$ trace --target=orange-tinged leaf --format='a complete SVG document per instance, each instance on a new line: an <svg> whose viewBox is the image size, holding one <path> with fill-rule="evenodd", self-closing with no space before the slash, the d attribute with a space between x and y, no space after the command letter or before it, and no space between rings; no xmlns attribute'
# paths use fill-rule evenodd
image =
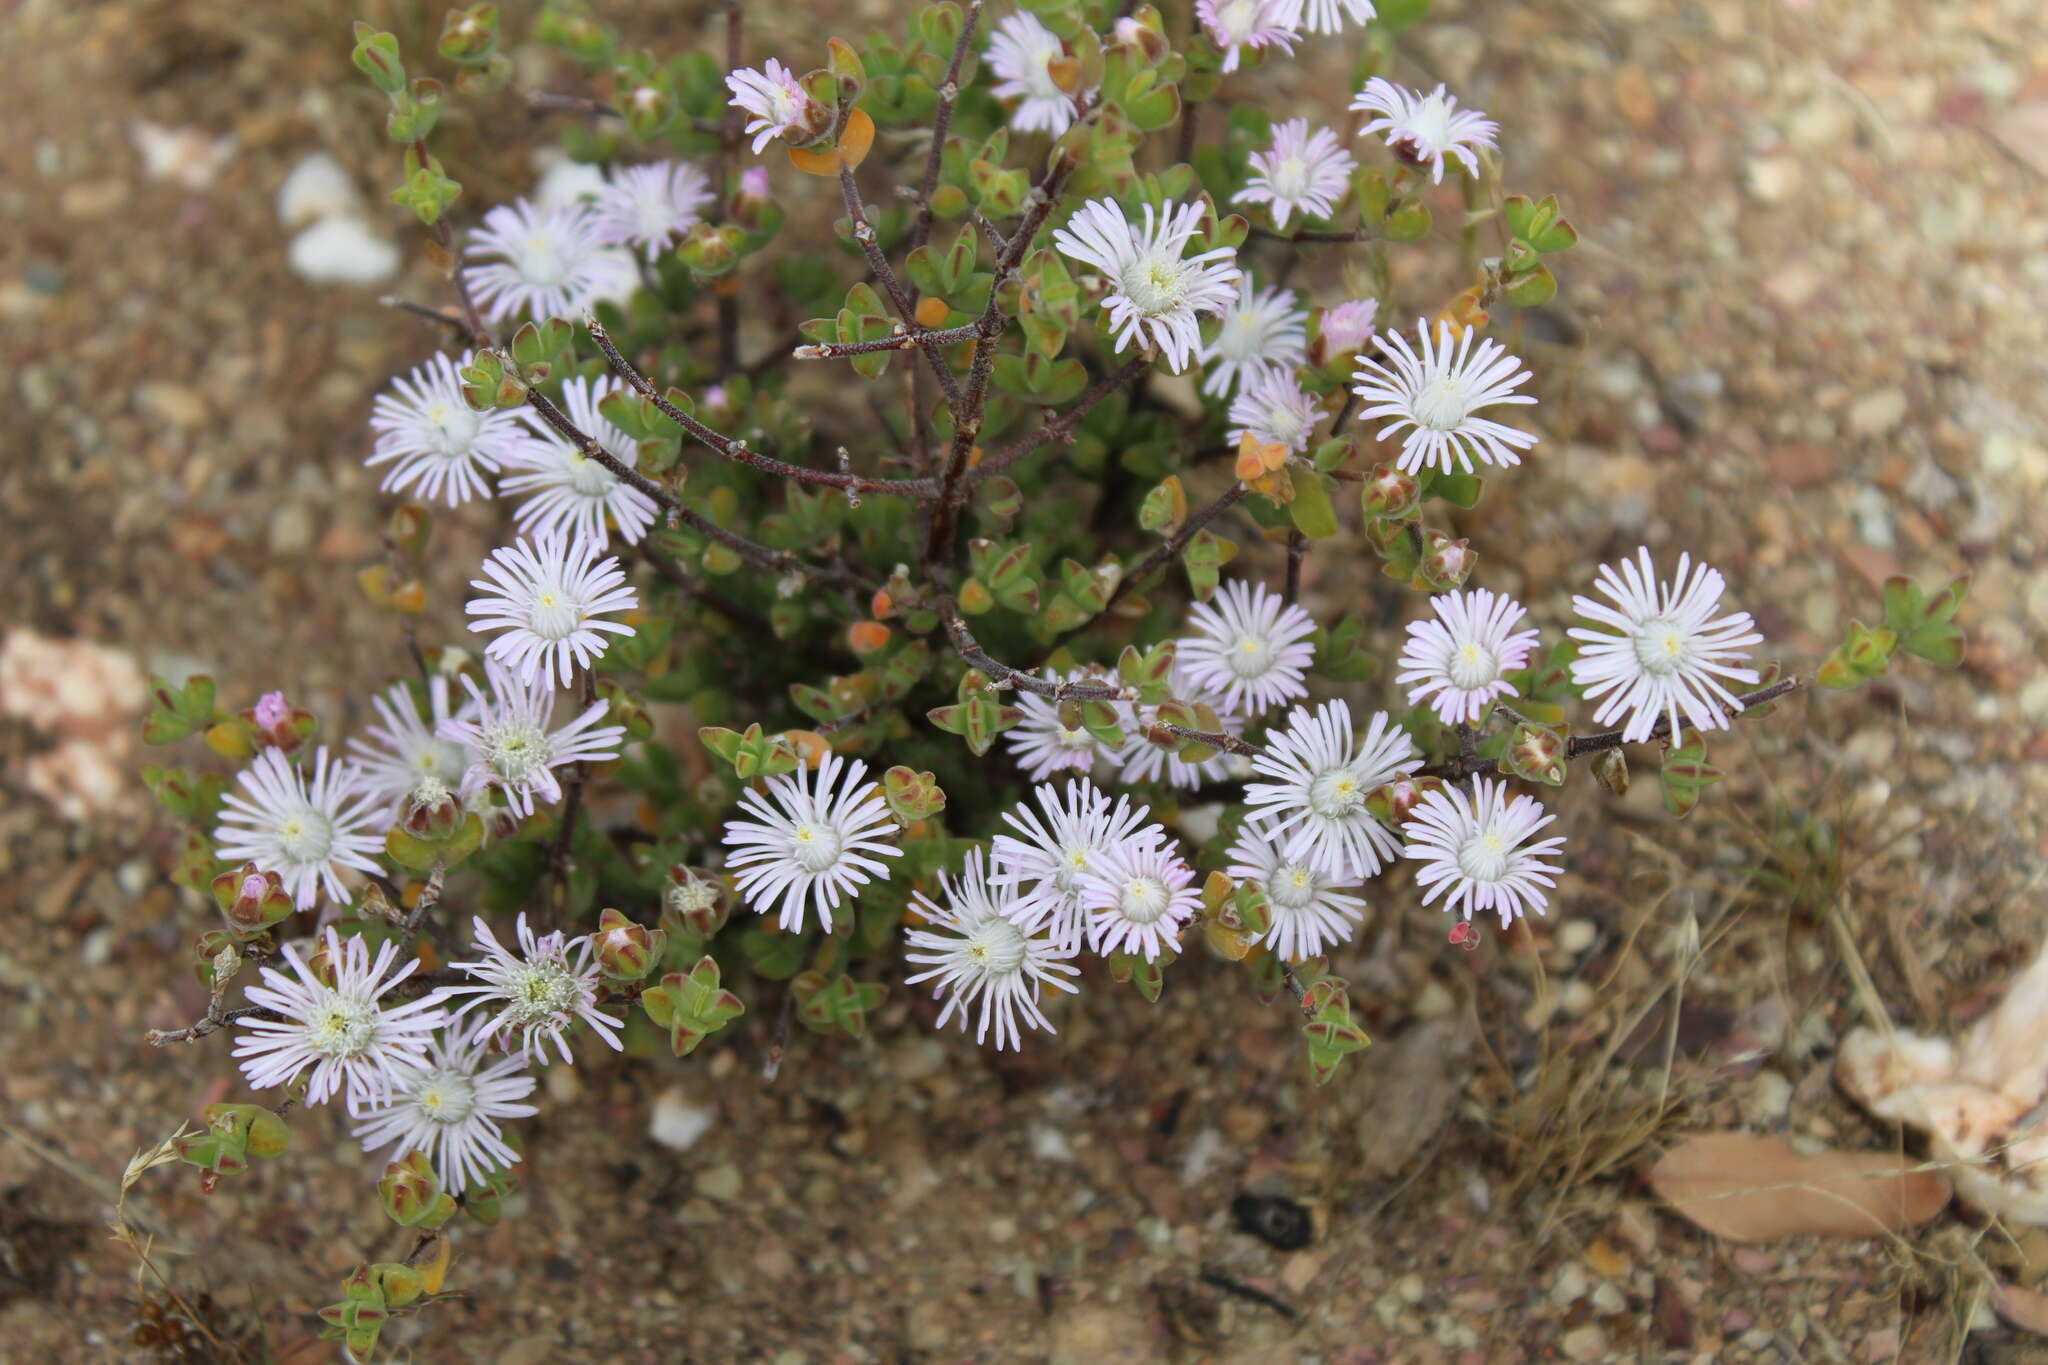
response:
<svg viewBox="0 0 2048 1365"><path fill-rule="evenodd" d="M1711 1233L1731 1241L1755 1242L1802 1234L1873 1236L1917 1226L1945 1208L1951 1194L1946 1178L1907 1159L1883 1153L1832 1151L1803 1156L1781 1138L1741 1133L1705 1133L1688 1137L1669 1150L1647 1175L1650 1185L1677 1211Z"/></svg>
<svg viewBox="0 0 2048 1365"><path fill-rule="evenodd" d="M857 168L865 158L874 143L875 126L871 118L864 112L856 108L849 113L837 147L839 162L848 169Z"/></svg>
<svg viewBox="0 0 2048 1365"><path fill-rule="evenodd" d="M422 1277L426 1294L437 1294L441 1291L452 1256L452 1243L447 1236L436 1237L436 1246L433 1253L425 1262L413 1267Z"/></svg>
<svg viewBox="0 0 2048 1365"><path fill-rule="evenodd" d="M853 623L847 630L848 646L858 655L864 656L878 651L887 644L891 636L890 628L878 621L871 620Z"/></svg>
<svg viewBox="0 0 2048 1365"><path fill-rule="evenodd" d="M914 315L917 322L922 326L929 328L938 328L950 314L950 308L945 299L934 296L927 296L918 302Z"/></svg>
<svg viewBox="0 0 2048 1365"><path fill-rule="evenodd" d="M836 148L820 151L792 147L786 150L793 167L804 173L822 177L837 177L840 161Z"/></svg>
<svg viewBox="0 0 2048 1365"><path fill-rule="evenodd" d="M830 750L830 744L823 735L811 730L792 729L782 732L780 737L790 745L806 768L816 770Z"/></svg>

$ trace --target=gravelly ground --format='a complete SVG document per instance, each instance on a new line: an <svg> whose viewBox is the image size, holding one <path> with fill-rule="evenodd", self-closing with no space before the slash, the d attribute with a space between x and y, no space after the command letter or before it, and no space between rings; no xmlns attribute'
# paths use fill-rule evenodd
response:
<svg viewBox="0 0 2048 1365"><path fill-rule="evenodd" d="M1724 1247L1656 1209L1635 1178L1662 1135L1731 1123L1879 1148L1899 1139L1845 1105L1827 1078L1832 1039L1858 1021L1845 938L1900 1021L1939 1030L1974 1013L2041 941L2048 711L2048 542L2035 508L2048 493L2048 28L2028 0L1939 5L1593 2L1453 6L1417 31L1419 68L1503 119L1515 187L1558 191L1586 236L1528 350L1543 380L1545 444L1468 526L1492 578L1558 622L1593 557L1644 542L1711 556L1791 666L1807 669L1887 573L1975 574L1966 669L1795 704L1716 750L1741 775L1681 827L1632 796L1596 837L1587 791L1565 802L1583 844L1550 918L1520 950L1446 951L1439 922L1393 888L1344 969L1382 1042L1324 1092L1307 1088L1283 1011L1260 1011L1219 963L1185 961L1154 1010L1102 988L1063 1018L1060 1046L1000 1064L890 1004L867 1046L801 1044L772 1088L726 1049L688 1065L553 1068L520 1218L462 1242L455 1278L478 1296L394 1333L419 1359L1105 1360L1950 1360L1976 1294L1953 1216L1903 1242ZM268 200L285 167L322 141L364 170L381 151L324 6L281 7L232 28L207 5L25 1L5 14L11 133L0 145L0 340L13 410L0 477L10 623L117 643L156 670L203 664L237 697L277 683L330 717L391 668L396 645L356 598L352 574L374 547L374 481L359 467L369 393L432 339L360 293L309 290L286 271ZM23 1359L121 1358L133 1265L101 1235L110 1186L128 1155L228 1086L221 1049L150 1054L139 1033L199 1013L176 951L197 922L161 877L170 847L133 808L71 823L23 791L23 762L49 742L9 720L0 844L0 1334ZM351 1147L306 1140L304 1155L206 1199L160 1174L140 1206L179 1282L268 1307L273 1341L289 1342L342 1271L391 1248ZM128 124L137 117L237 134L241 153L205 192L142 182ZM1744 873L1761 863L1810 886L1815 864L1786 852L1810 817L1840 832L1844 937ZM1244 1190L1291 1196L1314 1213L1314 1241L1284 1254L1234 1228L1230 1200ZM720 1120L681 1154L643 1136L663 1092ZM2048 1268L2032 1238L1986 1236L1977 1251L2019 1277ZM2033 1345L1978 1313L1973 1360L2035 1359ZM1203 1282L1204 1272L1260 1287L1295 1317ZM1690 966L1675 1027L1657 1001L1679 961ZM1322 602L1348 591L1348 570L1319 564ZM1681 958L1686 925L1703 927L1703 954Z"/></svg>

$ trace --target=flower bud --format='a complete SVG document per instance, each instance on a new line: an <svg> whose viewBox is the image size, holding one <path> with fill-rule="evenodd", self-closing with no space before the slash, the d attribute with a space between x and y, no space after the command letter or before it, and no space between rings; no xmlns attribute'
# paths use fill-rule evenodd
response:
<svg viewBox="0 0 2048 1365"><path fill-rule="evenodd" d="M1361 488L1361 508L1367 519L1400 519L1409 516L1421 502L1419 480L1390 463L1377 465Z"/></svg>
<svg viewBox="0 0 2048 1365"><path fill-rule="evenodd" d="M1441 532L1431 531L1428 535L1428 549L1420 565L1419 573L1424 582L1432 591L1443 592L1461 588L1476 563L1477 553L1471 550L1467 540L1452 540Z"/></svg>
<svg viewBox="0 0 2048 1365"><path fill-rule="evenodd" d="M715 874L704 873L682 864L675 864L668 871L669 886L664 894L663 922L665 928L708 938L724 925L729 910L724 879Z"/></svg>
<svg viewBox="0 0 2048 1365"><path fill-rule="evenodd" d="M717 278L730 273L737 266L739 258L737 243L726 231L701 221L690 230L678 249L679 258L699 278Z"/></svg>
<svg viewBox="0 0 2048 1365"><path fill-rule="evenodd" d="M456 1211L454 1200L441 1190L432 1168L424 1154L418 1151L410 1151L399 1161L389 1164L377 1186L385 1213L401 1226L431 1229L445 1223Z"/></svg>
<svg viewBox="0 0 2048 1365"><path fill-rule="evenodd" d="M1461 948L1467 951L1475 950L1480 944L1480 933L1476 926L1469 921L1459 921L1452 925L1446 941L1452 946Z"/></svg>
<svg viewBox="0 0 2048 1365"><path fill-rule="evenodd" d="M466 811L460 799L437 778L428 775L406 796L401 816L401 827L409 834L421 840L439 842L451 838L464 822Z"/></svg>
<svg viewBox="0 0 2048 1365"><path fill-rule="evenodd" d="M1551 785L1562 785L1565 779L1567 745L1564 735L1553 727L1529 723L1517 724L1510 737L1508 747L1502 758L1502 767L1517 776Z"/></svg>
<svg viewBox="0 0 2048 1365"><path fill-rule="evenodd" d="M211 883L211 889L226 921L237 936L245 938L261 932L282 920L293 911L293 903L282 887L280 877L274 872L259 873L253 863L244 863L239 869L216 876Z"/></svg>
<svg viewBox="0 0 2048 1365"><path fill-rule="evenodd" d="M1384 825L1397 826L1404 822L1430 791L1440 789L1445 785L1439 777L1402 778L1374 789L1365 798L1365 810Z"/></svg>
<svg viewBox="0 0 2048 1365"><path fill-rule="evenodd" d="M667 933L659 929L649 929L629 919L616 909L607 908L602 911L597 931L592 938L596 960L606 976L619 981L634 981L644 978L659 961L666 944Z"/></svg>

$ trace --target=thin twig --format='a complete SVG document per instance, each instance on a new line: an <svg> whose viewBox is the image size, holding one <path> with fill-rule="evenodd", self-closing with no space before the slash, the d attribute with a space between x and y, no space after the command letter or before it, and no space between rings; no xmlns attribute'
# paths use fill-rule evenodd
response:
<svg viewBox="0 0 2048 1365"><path fill-rule="evenodd" d="M381 306L407 312L443 325L466 339L470 334L470 325L462 317L410 301L396 296L386 295L377 300Z"/></svg>
<svg viewBox="0 0 2048 1365"><path fill-rule="evenodd" d="M933 216L932 199L937 187L944 149L958 93L958 80L965 57L971 48L984 0L969 0L961 31L944 77L938 89L938 101L927 159L917 198L917 208L909 243L912 250L924 245L929 239Z"/></svg>
<svg viewBox="0 0 2048 1365"><path fill-rule="evenodd" d="M1288 535L1285 579L1283 590L1283 603L1293 605L1298 601L1303 563L1308 547L1307 537L1297 528L1290 528Z"/></svg>
<svg viewBox="0 0 2048 1365"><path fill-rule="evenodd" d="M208 1036L235 1021L248 1016L280 1017L259 1005L228 1010L210 1007L207 1015L188 1027L174 1030L146 1030L144 1040L157 1048L186 1043ZM215 1006L225 999L216 996Z"/></svg>
<svg viewBox="0 0 2048 1365"><path fill-rule="evenodd" d="M1022 671L994 659L982 649L960 614L957 603L950 595L940 595L935 604L956 652L964 662L988 676L995 687L1014 686L1057 702L1067 700L1133 700L1136 691L1118 685L1077 681L1053 682Z"/></svg>
<svg viewBox="0 0 2048 1365"><path fill-rule="evenodd" d="M839 168L839 179L854 238L868 260L871 272L881 284L901 322L915 336L921 336L922 330L915 320L915 306L880 247L876 232L867 216L852 169L843 165ZM950 403L957 406L961 397L959 384L938 349L920 344L920 349Z"/></svg>
<svg viewBox="0 0 2048 1365"><path fill-rule="evenodd" d="M1016 439L982 460L965 476L970 485L977 484L1000 473L1014 463L1049 443L1067 438L1085 416L1111 393L1127 384L1148 369L1151 362L1149 354L1131 360L1096 383L1068 408L1036 430Z"/></svg>
<svg viewBox="0 0 2048 1365"><path fill-rule="evenodd" d="M1259 748L1240 738L1221 732L1207 732L1156 719L1144 728L1162 731L1184 741L1195 741L1217 749L1253 758L1262 752Z"/></svg>

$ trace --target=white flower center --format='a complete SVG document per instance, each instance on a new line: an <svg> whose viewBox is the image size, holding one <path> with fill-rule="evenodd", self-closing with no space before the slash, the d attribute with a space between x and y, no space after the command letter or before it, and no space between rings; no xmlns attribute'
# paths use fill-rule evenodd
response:
<svg viewBox="0 0 2048 1365"><path fill-rule="evenodd" d="M1187 272L1181 259L1156 250L1137 258L1120 275L1120 289L1142 316L1150 318L1165 315L1185 306L1187 295Z"/></svg>
<svg viewBox="0 0 2048 1365"><path fill-rule="evenodd" d="M1155 876L1141 873L1128 878L1121 889L1117 910L1122 917L1136 924L1145 925L1157 922L1166 911L1171 901L1171 894L1165 884Z"/></svg>
<svg viewBox="0 0 2048 1365"><path fill-rule="evenodd" d="M1265 348L1267 330L1261 316L1248 310L1236 310L1226 315L1218 337L1218 350L1225 358L1241 362L1261 359Z"/></svg>
<svg viewBox="0 0 2048 1365"><path fill-rule="evenodd" d="M812 873L821 873L831 868L837 861L843 849L843 841L838 832L828 825L801 821L794 826L789 837L789 854L803 870Z"/></svg>
<svg viewBox="0 0 2048 1365"><path fill-rule="evenodd" d="M330 991L313 1010L305 1024L303 1038L306 1046L323 1057L337 1059L354 1057L362 1052L373 1040L379 1011L373 1002Z"/></svg>
<svg viewBox="0 0 2048 1365"><path fill-rule="evenodd" d="M649 190L636 193L632 201L637 237L648 240L661 240L669 235L676 220L675 209L665 193Z"/></svg>
<svg viewBox="0 0 2048 1365"><path fill-rule="evenodd" d="M1069 96L1062 90L1050 71L1050 62L1063 54L1063 49L1054 46L1025 53L1020 78L1032 99L1068 100Z"/></svg>
<svg viewBox="0 0 2048 1365"><path fill-rule="evenodd" d="M289 861L298 864L317 864L327 860L333 844L333 826L328 817L308 804L284 814L277 825L275 837L278 850Z"/></svg>
<svg viewBox="0 0 2048 1365"><path fill-rule="evenodd" d="M414 1094L414 1102L421 1115L432 1123L450 1127L460 1125L474 1113L477 1107L476 1087L473 1078L458 1069L444 1068L432 1072L421 1081Z"/></svg>
<svg viewBox="0 0 2048 1365"><path fill-rule="evenodd" d="M436 780L445 785L458 781L466 766L466 758L460 746L436 739L424 739L412 753L410 765L419 775L421 782Z"/></svg>
<svg viewBox="0 0 2048 1365"><path fill-rule="evenodd" d="M1239 678L1249 680L1260 678L1270 670L1275 662L1276 652L1270 639L1252 634L1245 634L1240 636L1224 657L1229 670Z"/></svg>
<svg viewBox="0 0 2048 1365"><path fill-rule="evenodd" d="M680 914L688 914L708 910L714 905L718 894L717 890L710 882L692 879L679 885L672 885L668 893L669 905Z"/></svg>
<svg viewBox="0 0 2048 1365"><path fill-rule="evenodd" d="M568 448L565 455L564 464L572 489L581 496L597 499L606 498L617 483L616 475L602 464L585 456L580 450ZM621 461L630 464L634 461Z"/></svg>
<svg viewBox="0 0 2048 1365"><path fill-rule="evenodd" d="M1497 882L1507 873L1512 849L1511 845L1491 828L1482 828L1469 836L1458 850L1456 861L1461 872L1470 879L1481 882Z"/></svg>
<svg viewBox="0 0 2048 1365"><path fill-rule="evenodd" d="M1308 795L1308 804L1314 813L1327 819L1344 819L1362 806L1367 792L1356 773L1347 766L1323 771L1310 781Z"/></svg>
<svg viewBox="0 0 2048 1365"><path fill-rule="evenodd" d="M430 432L433 445L444 458L455 459L467 454L480 426L480 415L471 411L464 405L436 402L427 407L421 415Z"/></svg>
<svg viewBox="0 0 2048 1365"><path fill-rule="evenodd" d="M1436 155L1452 144L1454 140L1451 129L1452 113L1448 102L1442 97L1433 94L1425 97L1408 110L1404 131L1421 146L1425 155Z"/></svg>
<svg viewBox="0 0 2048 1365"><path fill-rule="evenodd" d="M523 962L508 972L505 990L511 1015L523 1024L530 1024L568 1013L580 1002L579 982L559 957L544 956Z"/></svg>
<svg viewBox="0 0 2048 1365"><path fill-rule="evenodd" d="M1277 198L1290 201L1299 201L1305 196L1309 182L1309 170L1306 162L1298 155L1290 154L1281 158L1274 166L1269 176L1269 187Z"/></svg>
<svg viewBox="0 0 2048 1365"><path fill-rule="evenodd" d="M1467 640L1452 651L1446 663L1446 671L1452 686L1463 691L1472 691L1496 682L1500 675L1500 660L1492 650L1480 642Z"/></svg>
<svg viewBox="0 0 2048 1365"><path fill-rule="evenodd" d="M1228 0L1215 9L1214 27L1221 47L1235 46L1248 40L1257 29L1258 7L1254 0Z"/></svg>
<svg viewBox="0 0 2048 1365"><path fill-rule="evenodd" d="M559 641L572 636L586 618L580 601L559 583L543 582L536 586L527 614L529 628L544 640Z"/></svg>
<svg viewBox="0 0 2048 1365"><path fill-rule="evenodd" d="M1288 404L1276 404L1269 407L1266 415L1265 434L1271 437L1274 443L1291 446L1300 438L1307 424L1305 413L1295 406Z"/></svg>
<svg viewBox="0 0 2048 1365"><path fill-rule="evenodd" d="M1691 643L1689 633L1671 619L1658 617L1644 622L1635 632L1632 638L1633 652L1644 671L1656 677L1667 677L1678 673L1689 659Z"/></svg>
<svg viewBox="0 0 2048 1365"><path fill-rule="evenodd" d="M963 952L986 976L1007 976L1018 970L1026 958L1026 938L1010 921L1000 918L991 918L980 923L967 935Z"/></svg>
<svg viewBox="0 0 2048 1365"><path fill-rule="evenodd" d="M1094 742L1093 736L1085 729L1070 730L1063 727L1057 727L1055 733L1055 747L1073 751L1078 751L1091 747Z"/></svg>
<svg viewBox="0 0 2048 1365"><path fill-rule="evenodd" d="M1437 431L1456 431L1469 417L1469 399L1462 379L1453 375L1440 375L1426 382L1415 395L1412 405L1414 416L1421 425Z"/></svg>
<svg viewBox="0 0 2048 1365"><path fill-rule="evenodd" d="M1289 863L1278 866L1267 880L1265 887L1269 901L1283 910L1301 910L1313 902L1320 888L1315 874L1302 864Z"/></svg>
<svg viewBox="0 0 2048 1365"><path fill-rule="evenodd" d="M546 734L529 723L509 722L484 729L482 746L487 764L495 774L512 786L523 787L541 769L547 766L553 748Z"/></svg>
<svg viewBox="0 0 2048 1365"><path fill-rule="evenodd" d="M568 275L568 265L555 241L542 233L527 237L517 261L517 268L523 280L530 286L546 288L559 285Z"/></svg>
<svg viewBox="0 0 2048 1365"><path fill-rule="evenodd" d="M785 128L795 128L803 106L801 97L784 84L775 84L769 88L769 102L770 118Z"/></svg>

